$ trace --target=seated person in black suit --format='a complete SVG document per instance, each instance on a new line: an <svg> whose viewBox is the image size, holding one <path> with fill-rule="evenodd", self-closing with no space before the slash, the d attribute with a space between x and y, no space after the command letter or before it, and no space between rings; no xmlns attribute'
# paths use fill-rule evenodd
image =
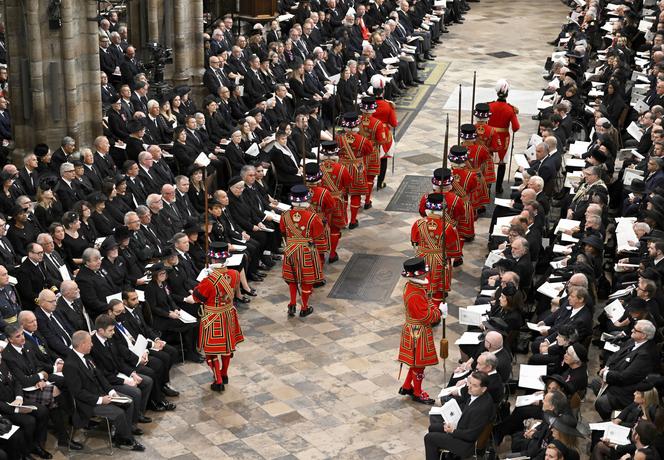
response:
<svg viewBox="0 0 664 460"><path fill-rule="evenodd" d="M155 374L153 392L157 384L164 395L172 397L178 396L179 392L173 389L169 384L171 367L179 355L178 350L157 337L145 322L138 304L138 296L134 290L123 291L123 301L112 300L109 306L108 314L116 320L116 331L120 332L114 337L124 350L128 351L129 344L135 344L137 337L142 334L148 341L148 348L145 355L137 360L132 356L137 365L140 373ZM163 398L159 399L154 398L156 402L164 404L153 404L153 411L155 406L163 406L167 411L176 408ZM139 308L128 308L124 305L130 303ZM146 368L152 369L150 373Z"/></svg>
<svg viewBox="0 0 664 460"><path fill-rule="evenodd" d="M103 372L107 380L115 390L132 398L134 402L134 410L132 416L132 423L150 423L151 419L144 416L149 398L153 385L153 381L149 376L139 374L136 370L134 363L129 363L131 357L123 356L122 350L116 348L112 339L116 332L115 327L115 320L107 314L101 314L95 321L95 333L92 337L93 345L91 355L98 368Z"/></svg>
<svg viewBox="0 0 664 460"><path fill-rule="evenodd" d="M166 289L166 283L167 273L166 268L160 261L152 266L152 278L145 290L145 298L153 317L153 326L167 335L173 337L175 341L179 341L178 332L182 337L182 344L184 348L185 358L190 361L199 363L203 362L202 356L198 354L195 348L193 330L197 323L185 323L180 320L180 314L181 310L177 306Z"/></svg>
<svg viewBox="0 0 664 460"><path fill-rule="evenodd" d="M632 402L636 386L652 372L658 360L654 338L656 333L656 329L653 323L647 320L639 320L634 325L631 332L631 338L624 343L618 351L614 352L599 371L600 381L596 380L590 385L596 393L600 390L600 384L606 388L595 402L595 408L603 420L608 420L613 410L623 409Z"/></svg>
<svg viewBox="0 0 664 460"><path fill-rule="evenodd" d="M76 411L73 418L74 428L85 427L92 416L108 417L115 427L115 436L114 440L117 445L130 446L132 451L144 451L145 447L136 441L132 432L132 425L133 401L123 406L116 406L111 399L120 395L113 389L102 373L88 356L92 348L92 340L90 334L85 331L76 331L72 337L72 349L65 360L63 372L67 386L76 404Z"/></svg>
<svg viewBox="0 0 664 460"><path fill-rule="evenodd" d="M34 311L38 324L38 329L45 339L48 346L63 359L68 354L71 343L71 337L74 331L72 327L61 313L56 311L56 295L50 290L44 290L39 293L37 300L38 306Z"/></svg>
<svg viewBox="0 0 664 460"><path fill-rule="evenodd" d="M33 309L37 307L36 298L43 289L48 289L59 284L56 279L50 276L43 262L44 256L44 251L42 246L36 243L31 243L27 245L27 257L20 266L17 271L16 275L21 282L16 285L24 308Z"/></svg>
<svg viewBox="0 0 664 460"><path fill-rule="evenodd" d="M101 268L101 254L97 249L91 248L86 248L82 254L83 266L80 268L75 280L80 290L80 298L83 305L87 311L91 320L93 320L100 314L107 310L107 306L106 297L120 292L121 288L115 285L112 279Z"/></svg>
<svg viewBox="0 0 664 460"><path fill-rule="evenodd" d="M27 340L23 328L16 323L6 327L5 332L9 345L2 351L2 358L7 364L10 370L22 388L37 387L34 391L24 392L24 404L29 405L35 403L44 405L50 408L49 414L59 441L59 445L66 446L68 441L67 416L65 410L69 407L64 376L55 374L62 371L63 361L59 360L56 365L49 359L41 359L41 353L33 343ZM83 447L74 440L69 447L75 450L79 450ZM53 405L54 401L58 405Z"/></svg>
<svg viewBox="0 0 664 460"><path fill-rule="evenodd" d="M431 422L428 433L424 436L424 441L427 460L438 460L440 456L439 449L445 449L455 456L468 457L473 453L475 444L486 425L492 421L495 413L495 405L487 390L489 383L489 378L487 374L482 372L473 372L468 379L468 399L461 404L462 414L456 426L450 423L445 423L441 416L435 415L431 416Z"/></svg>
<svg viewBox="0 0 664 460"><path fill-rule="evenodd" d="M23 439L21 455L25 458L33 458L29 455L33 453L42 458L51 459L52 455L43 449L47 436L48 410L43 404L30 404L38 410L14 407L24 403L24 395L20 383L11 373L7 363L2 359L0 363L0 415L10 420L12 424L19 426Z"/></svg>

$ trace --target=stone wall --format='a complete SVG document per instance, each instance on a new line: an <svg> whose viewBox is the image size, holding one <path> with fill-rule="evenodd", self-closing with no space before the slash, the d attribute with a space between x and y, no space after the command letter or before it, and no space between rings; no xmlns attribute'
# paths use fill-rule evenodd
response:
<svg viewBox="0 0 664 460"><path fill-rule="evenodd" d="M91 145L94 138L102 133L101 115L102 109L99 85L99 65L98 32L96 2L89 0L62 0L60 8L61 28L49 29L48 0L3 0L3 15L6 19L6 39L9 53L10 85L10 109L12 114L17 157L40 142L46 142L53 150L58 147L63 136L69 135L76 139L78 145ZM203 0L149 0L145 2L131 2L128 12L128 21L131 33L130 39L140 50L145 43L153 41L172 45L174 52L174 63L166 67L165 78L173 85L189 83L195 88L200 85L203 70ZM148 7L141 11L141 3ZM139 32L141 26L145 27L145 31Z"/></svg>

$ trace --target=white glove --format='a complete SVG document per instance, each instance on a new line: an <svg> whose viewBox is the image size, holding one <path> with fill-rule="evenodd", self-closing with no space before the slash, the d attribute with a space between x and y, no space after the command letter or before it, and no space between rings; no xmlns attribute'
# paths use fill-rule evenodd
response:
<svg viewBox="0 0 664 460"><path fill-rule="evenodd" d="M442 318L445 319L447 318L448 314L448 306L446 303L442 302L439 305L439 310L440 308Z"/></svg>

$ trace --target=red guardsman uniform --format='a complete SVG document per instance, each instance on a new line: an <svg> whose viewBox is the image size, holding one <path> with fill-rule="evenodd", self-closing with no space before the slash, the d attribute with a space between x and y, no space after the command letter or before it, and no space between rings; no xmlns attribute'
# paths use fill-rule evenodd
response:
<svg viewBox="0 0 664 460"><path fill-rule="evenodd" d="M322 266L324 263L324 254L330 252L330 225L332 214L335 208L336 204L335 200L330 192L325 188L320 186L307 184L310 191L312 193L311 202L309 209L313 210L323 222L325 231L324 242L321 246L317 246Z"/></svg>
<svg viewBox="0 0 664 460"><path fill-rule="evenodd" d="M324 225L321 219L313 210L294 207L281 215L280 230L286 241L286 245L283 255L283 262L282 275L285 282L289 285L290 295L290 302L289 307L294 307L296 303L298 284L301 288L302 307L301 314L309 309L308 302L314 284L323 280L322 266L320 261L319 252L326 246Z"/></svg>
<svg viewBox="0 0 664 460"><path fill-rule="evenodd" d="M463 219L465 215L465 207L462 199L452 191L444 192L434 191L434 193L440 193L444 195L446 199L446 214L453 220L452 224L455 225ZM421 196L418 209L419 213L422 217L427 217L426 208L426 201L428 196L427 192Z"/></svg>
<svg viewBox="0 0 664 460"><path fill-rule="evenodd" d="M400 390L400 394L411 394L415 397L420 397L427 399L428 395L422 391L422 382L424 378L424 367L438 364L438 358L433 338L432 325L441 319L441 311L428 296L426 285L420 285L408 280L405 287L403 296L404 300L405 322L402 328L398 359L402 363L410 367L404 383Z"/></svg>
<svg viewBox="0 0 664 460"><path fill-rule="evenodd" d="M392 136L388 126L384 124L371 114L366 112L361 114L360 119L360 129L359 134L367 139L371 142L373 148L369 155L364 157L365 167L367 178L367 187L365 199L365 205L371 204L371 196L374 185L375 178L380 172L381 147L385 149L387 145L392 143Z"/></svg>
<svg viewBox="0 0 664 460"><path fill-rule="evenodd" d="M394 102L377 97L376 100L377 106L376 111L371 115L381 121L390 131L398 126L398 122L396 114L396 108ZM386 153L389 152L393 144L393 138L390 134L389 142L383 146L383 153L381 157L391 157Z"/></svg>
<svg viewBox="0 0 664 460"><path fill-rule="evenodd" d="M498 152L498 137L495 128L482 121L477 121L475 125L477 136L477 143L487 148L490 154L490 160L493 165L493 154ZM495 170L493 180L490 180L491 183L495 182Z"/></svg>
<svg viewBox="0 0 664 460"><path fill-rule="evenodd" d="M220 384L227 380L228 371L231 355L236 351L236 345L244 340L237 313L233 303L236 287L240 281L240 274L235 270L224 268L216 268L194 288L192 295L195 301L202 304L202 314L199 329L198 348L205 354L206 360L213 372L215 379L215 383Z"/></svg>
<svg viewBox="0 0 664 460"><path fill-rule="evenodd" d="M334 201L334 207L331 214L329 222L330 230L330 248L329 257L330 261L335 261L338 255L336 251L341 234L341 229L345 227L348 223L348 214L346 198L345 198L352 183L352 178L346 167L335 161L330 159L326 159L321 162L321 169L323 176L321 186L328 190Z"/></svg>
<svg viewBox="0 0 664 460"><path fill-rule="evenodd" d="M443 293L451 290L452 259L462 257L462 248L458 233L448 218L446 218L445 227L446 267L443 267L442 250L442 218L438 216L429 216L416 220L411 229L411 242L416 248L416 255L425 259L429 268L428 278L429 282L428 289L431 293L434 303L443 301Z"/></svg>
<svg viewBox="0 0 664 460"><path fill-rule="evenodd" d="M478 168L481 172L488 186L496 181L496 177L491 151L487 147L482 144L478 137L474 144L468 145L469 159L474 168Z"/></svg>
<svg viewBox="0 0 664 460"><path fill-rule="evenodd" d="M475 175L477 182L477 187L474 193L471 194L471 201L476 210L485 206L485 205L490 203L490 199L489 195L488 186L482 173L480 168L474 166L469 158L465 165L467 170Z"/></svg>
<svg viewBox="0 0 664 460"><path fill-rule="evenodd" d="M487 124L495 129L497 151L500 163L504 163L504 159L508 149L510 141L510 137L509 126L515 132L521 128L517 117L518 109L504 100L500 99L489 103L491 115Z"/></svg>
<svg viewBox="0 0 664 460"><path fill-rule="evenodd" d="M352 178L352 182L349 188L351 214L350 221L351 224L357 224L357 215L360 206L361 196L365 194L367 189L367 182L366 173L364 165L364 158L371 155L373 151L373 145L368 139L349 130L341 134L337 134L335 139L340 148L339 156L341 162L348 170Z"/></svg>
<svg viewBox="0 0 664 460"><path fill-rule="evenodd" d="M471 200L471 194L477 187L477 179L475 174L461 168L452 168L454 180L453 185L453 191L462 201L464 205L464 216L462 220L458 221L457 229L461 237L466 238L474 238L475 234L474 226L475 216L475 210Z"/></svg>

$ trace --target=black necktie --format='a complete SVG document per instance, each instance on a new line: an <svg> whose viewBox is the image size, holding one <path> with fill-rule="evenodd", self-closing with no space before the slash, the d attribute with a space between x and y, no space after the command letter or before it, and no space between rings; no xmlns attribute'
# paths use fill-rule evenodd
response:
<svg viewBox="0 0 664 460"><path fill-rule="evenodd" d="M45 272L40 262L37 266L39 270L44 281L44 283L46 283L47 277Z"/></svg>
<svg viewBox="0 0 664 460"><path fill-rule="evenodd" d="M53 314L51 314L50 319L52 326L56 331L56 332L61 338L65 343L68 346L72 345L71 344L70 336L69 335L60 324Z"/></svg>

